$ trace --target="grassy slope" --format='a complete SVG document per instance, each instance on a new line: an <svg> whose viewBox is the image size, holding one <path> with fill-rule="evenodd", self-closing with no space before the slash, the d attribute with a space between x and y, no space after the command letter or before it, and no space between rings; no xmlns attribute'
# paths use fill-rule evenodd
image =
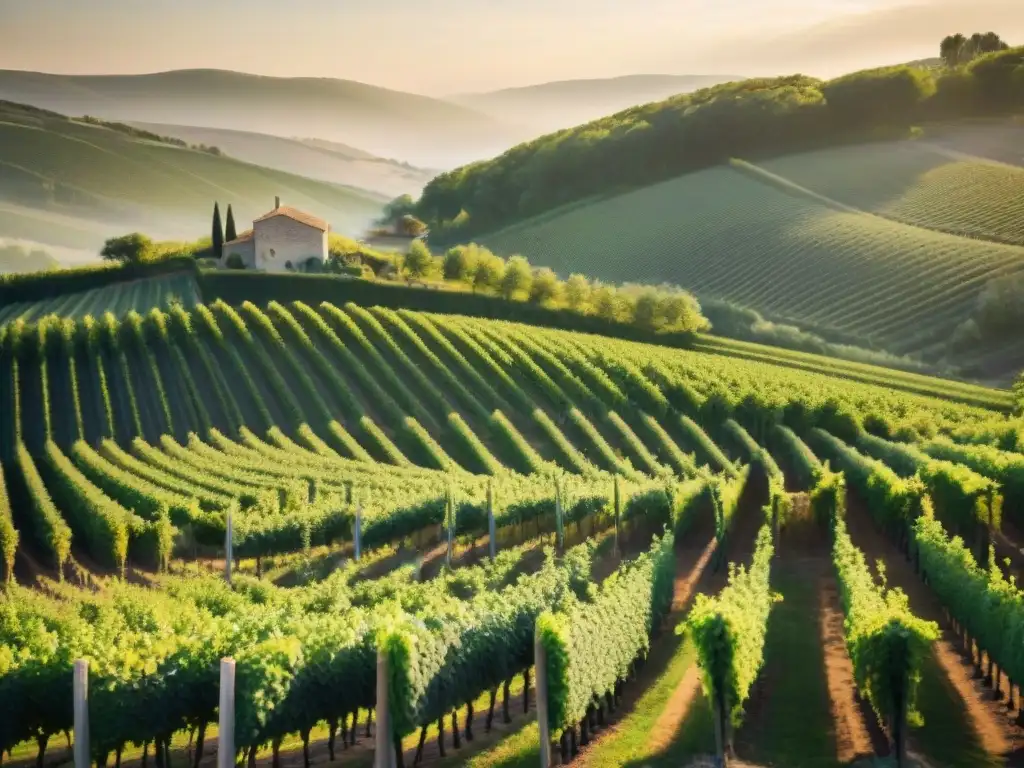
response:
<svg viewBox="0 0 1024 768"><path fill-rule="evenodd" d="M378 213L383 197L226 158L139 139L111 129L80 123L55 115L28 111L14 105L2 105L0 112L0 165L6 178L0 190L23 206L51 211L81 220L100 218L131 223L149 224L157 230L192 236L207 229L212 202L233 203L240 230L253 218L270 209L277 194L287 203L327 218L336 231L355 231ZM48 203L44 190L47 185L57 187L58 204ZM5 215L26 219L14 209L5 210Z"/></svg>
<svg viewBox="0 0 1024 768"><path fill-rule="evenodd" d="M912 352L947 337L969 313L989 277L1024 268L1024 248L955 236L853 209L873 189L877 208L891 217L883 192L864 181L840 189L843 178L863 178L847 171L854 167L872 168L884 180L892 145L872 145L777 161L765 167L785 170L799 163L805 181L828 177L823 191L739 168L718 168L691 174L615 197L594 200L509 227L481 240L501 252L522 252L563 272L580 271L610 280L679 283L701 295L735 302L812 330L839 331L898 353ZM939 157L939 173L896 203L903 219L935 223L934 200L957 198L961 219L946 228L957 229L970 222L1013 239L1012 211L1021 204L1012 193L1016 169L960 162L924 147L915 151ZM998 175L999 187L975 184L972 174ZM913 180L913 163L902 167L903 178ZM839 171L828 171L834 158Z"/></svg>
<svg viewBox="0 0 1024 768"><path fill-rule="evenodd" d="M309 144L300 140L245 131L168 124L134 123L138 127L159 135L180 138L191 144L202 144L218 147L230 157L291 173L369 190L390 197L406 194L417 194L433 175L430 171L420 169L354 149L330 149Z"/></svg>

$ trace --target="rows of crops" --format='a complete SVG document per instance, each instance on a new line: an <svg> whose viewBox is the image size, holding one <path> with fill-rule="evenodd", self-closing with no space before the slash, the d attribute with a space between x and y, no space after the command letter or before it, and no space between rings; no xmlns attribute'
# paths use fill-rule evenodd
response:
<svg viewBox="0 0 1024 768"><path fill-rule="evenodd" d="M0 306L0 324L19 321L34 322L48 315L81 319L88 315L100 316L109 311L120 318L132 311L147 311L153 307L166 307L169 303L176 302L188 307L194 306L199 300L197 284L190 274L178 274L164 277L141 279L126 283L114 283L105 287L63 295L49 300L9 304Z"/></svg>
<svg viewBox="0 0 1024 768"><path fill-rule="evenodd" d="M516 326L349 306L218 305L183 308L76 322L48 317L35 324L16 322L0 329L0 376L9 384L0 447L9 490L47 563L62 569L75 543L104 567L162 564L176 550L220 546L228 512L235 511L238 552L262 556L340 541L350 529L355 504L366 503L368 519L391 519L397 515L435 521L448 495L480 510L488 474L507 503L551 505L556 481L571 495L606 497L613 473L638 486L696 476L701 465L715 472L736 472L731 459L747 460L748 446L727 457L706 434L734 414L761 435L761 413L784 413L811 427L838 422L884 434L917 436L1014 431L1009 421L990 411L745 361ZM55 516L53 508L102 510L105 526L99 531L72 512ZM409 478L394 492L395 471ZM769 370L773 377L750 389Z"/></svg>
<svg viewBox="0 0 1024 768"><path fill-rule="evenodd" d="M944 601L1002 671L1018 680L1015 657L1001 625L972 613L960 595L1000 595L1000 610L1015 611L1016 588L987 566L988 543L1020 521L1021 423L998 411L747 359L469 319L354 306L218 304L76 320L52 317L0 326L0 379L2 386L0 544L5 582L15 579L26 561L59 577L72 560L115 575L129 566L157 572L175 558L222 557L230 514L234 555L256 559L325 547L349 552L358 526L362 561L290 589L253 579L182 578L151 573L144 589L113 578L96 593L46 580L43 593L11 585L0 604L0 704L18 714L0 723L0 752L32 738L41 744L70 725L70 663L79 655L92 659L93 750L97 757L142 743L164 747L181 731L203 732L217 717L217 658L232 654L238 663L236 746L250 753L325 723L348 744L362 713L374 706L376 650L383 647L397 672L390 679L391 720L399 738L437 723L522 675L528 689L537 627L548 649L551 731L569 754L600 712L613 705L635 659L644 657L671 601L674 538L712 536L725 556L738 516L750 522L757 509L739 509L742 494L769 510L750 557L721 594L700 600L687 622L723 722L740 713L760 670L770 608L774 534L790 513L783 483L812 490L812 504L829 530L858 687L896 738L914 699L914 682L936 629L876 583L843 525L845 484L867 500L881 527L925 558ZM424 555L450 532L468 542L487 536L491 511L503 553L492 564L460 566L423 581L414 565L366 579L363 571L395 544L415 542ZM522 565L538 534L559 544L540 564ZM894 685L874 663L905 671L905 684ZM967 388L950 396L984 404L985 391ZM746 489L766 477L769 498L755 499ZM635 529L626 560L607 559ZM567 528L593 540L566 548Z"/></svg>
<svg viewBox="0 0 1024 768"><path fill-rule="evenodd" d="M700 296L723 299L802 326L843 332L897 353L917 350L947 336L969 315L988 279L1024 266L1024 248L955 236L871 215L844 211L779 184L759 181L740 170L724 167L691 174L623 195L596 201L518 224L482 239L487 246L499 252L520 252L561 272L585 271L611 281L676 282Z"/></svg>
<svg viewBox="0 0 1024 768"><path fill-rule="evenodd" d="M1024 246L1024 234L1019 223L1024 215L1024 203L1019 192L1024 186L1024 169L951 152L926 141L883 143L834 149L788 156L763 162L760 166L805 188L853 207L917 226L969 237Z"/></svg>

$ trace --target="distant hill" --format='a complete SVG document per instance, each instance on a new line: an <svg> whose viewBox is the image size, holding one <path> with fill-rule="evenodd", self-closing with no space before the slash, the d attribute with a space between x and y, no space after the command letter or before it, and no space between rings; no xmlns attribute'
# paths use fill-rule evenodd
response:
<svg viewBox="0 0 1024 768"><path fill-rule="evenodd" d="M503 122L524 127L540 134L574 126L634 106L662 100L671 96L726 82L745 79L735 75L686 75L640 74L612 78L567 80L489 92L451 96L449 100L487 114Z"/></svg>
<svg viewBox="0 0 1024 768"><path fill-rule="evenodd" d="M187 148L146 137L135 129L86 123L32 107L0 101L0 237L93 251L106 237L136 228L160 239L190 239L208 233L213 202L233 205L239 230L272 207L275 197L327 219L336 232L357 233L379 214L386 197Z"/></svg>
<svg viewBox="0 0 1024 768"><path fill-rule="evenodd" d="M350 81L321 78L276 78L219 70L182 70L151 74L76 76L0 70L0 99L30 104L72 115L89 114L108 119L221 128L285 136L314 136L359 147L377 156L398 158L421 166L448 167L497 153L524 136L514 136L492 118L466 107L436 99Z"/></svg>
<svg viewBox="0 0 1024 768"><path fill-rule="evenodd" d="M341 144L325 141L293 139L245 131L154 123L132 122L135 126L158 134L180 138L193 145L216 146L231 157L275 169L371 191L392 198L406 193L417 195L435 173L393 160L378 157L370 153Z"/></svg>
<svg viewBox="0 0 1024 768"><path fill-rule="evenodd" d="M27 249L18 245L0 242L0 274L34 272L52 269L59 266L59 262L49 253L40 249Z"/></svg>
<svg viewBox="0 0 1024 768"><path fill-rule="evenodd" d="M943 129L916 141L874 143L796 154L750 164L742 161L685 175L621 195L585 199L476 239L500 253L521 253L562 273L581 272L607 281L674 282L700 296L755 310L770 320L790 324L836 341L958 366L987 381L1007 383L1022 365L1024 345L1018 336L952 345L965 322L978 317L979 300L991 280L1024 274L1024 168L968 154L976 145L994 153L994 136L1003 136L1007 146L1024 146L1024 125L1003 124Z"/></svg>
<svg viewBox="0 0 1024 768"><path fill-rule="evenodd" d="M1024 110L1024 99L1015 74L1024 68L1024 46L980 57L958 70L935 70L904 65L861 71L827 81L800 75L729 82L625 110L520 144L497 157L440 175L426 186L417 207L419 217L428 223L435 243L467 237L493 230L578 200L658 182L685 172L711 167L735 157L760 158L783 155L819 147L906 136L919 126L941 120L991 117Z"/></svg>

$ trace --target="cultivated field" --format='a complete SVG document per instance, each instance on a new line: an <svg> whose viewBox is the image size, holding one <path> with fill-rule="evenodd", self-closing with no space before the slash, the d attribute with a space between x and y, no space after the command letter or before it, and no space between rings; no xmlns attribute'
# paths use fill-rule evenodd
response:
<svg viewBox="0 0 1024 768"><path fill-rule="evenodd" d="M832 329L873 342L893 352L908 352L949 334L970 313L988 278L1024 268L1024 248L967 239L913 227L876 216L839 210L728 168L716 168L570 210L562 215L516 225L483 240L487 246L505 252L520 252L567 272L586 267L605 280L674 281L701 295L728 300L808 328Z"/></svg>
<svg viewBox="0 0 1024 768"><path fill-rule="evenodd" d="M198 301L198 288L191 274L179 274L165 277L148 278L116 283L100 288L70 293L42 301L32 302L16 302L0 306L0 324L22 322L27 323L36 322L49 315L56 315L61 318L83 319L87 316L100 317L109 312L120 318L132 311L145 313L154 308L164 307L173 302L192 308Z"/></svg>
<svg viewBox="0 0 1024 768"><path fill-rule="evenodd" d="M37 312L0 328L1 565L9 583L0 602L0 709L0 749L16 762L66 760L61 732L72 730L71 662L89 658L91 745L95 760L213 763L218 743L218 658L236 659L234 742L241 757L287 766L333 761L369 766L377 727L370 711L387 694L392 746L405 764L523 766L537 763L535 635L545 648L546 706L556 759L582 765L683 765L716 749L715 717L740 758L767 765L836 766L905 748L936 766L1010 765L1023 735L993 691L1015 698L1024 673L1016 650L1022 595L987 562L990 543L1007 574L1020 574L1022 423L1005 415L1005 393L848 364L835 371L813 356L760 357L763 347L706 342L687 351L502 322L344 304L214 303L65 321ZM959 651L969 637L986 684L972 679ZM235 576L229 586L221 576L229 516ZM376 681L377 650L387 658L392 674ZM487 557L490 514L498 556Z"/></svg>
<svg viewBox="0 0 1024 768"><path fill-rule="evenodd" d="M761 168L840 203L907 224L966 237L1024 246L1024 168L958 153L925 139L914 142L899 142L847 147L793 155L759 163Z"/></svg>

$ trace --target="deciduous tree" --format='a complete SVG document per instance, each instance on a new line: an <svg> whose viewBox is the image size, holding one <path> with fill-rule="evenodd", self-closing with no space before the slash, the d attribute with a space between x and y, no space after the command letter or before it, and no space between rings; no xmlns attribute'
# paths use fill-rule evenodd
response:
<svg viewBox="0 0 1024 768"><path fill-rule="evenodd" d="M411 245L405 257L403 268L410 279L419 279L421 280L429 274L433 265L433 258L427 246L421 241L414 241Z"/></svg>
<svg viewBox="0 0 1024 768"><path fill-rule="evenodd" d="M565 283L564 292L566 302L570 309L577 311L582 311L590 300L591 288L589 280L583 275L579 274L572 274Z"/></svg>
<svg viewBox="0 0 1024 768"><path fill-rule="evenodd" d="M505 264L501 258L491 253L484 253L479 258L474 272L472 281L473 291L493 289L502 283L505 269Z"/></svg>
<svg viewBox="0 0 1024 768"><path fill-rule="evenodd" d="M107 240L101 252L101 257L108 261L118 261L124 263L136 263L144 261L152 254L154 245L152 240L143 234L136 232Z"/></svg>
<svg viewBox="0 0 1024 768"><path fill-rule="evenodd" d="M472 276L476 261L474 249L470 246L458 245L448 250L445 255L443 263L443 275L445 280L468 282Z"/></svg>
<svg viewBox="0 0 1024 768"><path fill-rule="evenodd" d="M532 279L532 271L528 261L525 257L518 255L513 255L508 260L501 283L501 292L503 297L508 300L515 298L517 294L529 292Z"/></svg>
<svg viewBox="0 0 1024 768"><path fill-rule="evenodd" d="M534 303L542 305L557 299L561 285L556 274L552 269L545 267L538 270L534 273L529 292L529 300Z"/></svg>

